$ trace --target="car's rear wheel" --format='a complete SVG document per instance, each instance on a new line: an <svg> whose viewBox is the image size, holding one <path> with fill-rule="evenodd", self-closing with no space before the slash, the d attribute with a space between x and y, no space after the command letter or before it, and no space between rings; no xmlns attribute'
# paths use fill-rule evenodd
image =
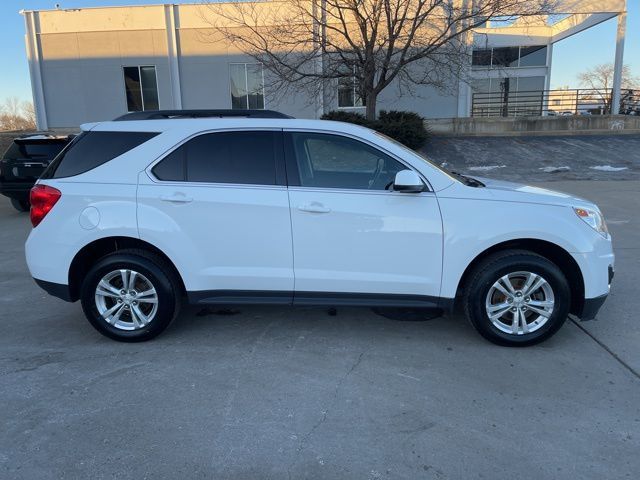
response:
<svg viewBox="0 0 640 480"><path fill-rule="evenodd" d="M84 279L81 292L81 299L84 312L88 320L99 332L108 337L119 341L132 342L149 340L162 332L177 315L180 305L180 287L171 268L159 257L143 250L123 250L104 257L93 266Z"/></svg>
<svg viewBox="0 0 640 480"><path fill-rule="evenodd" d="M566 320L570 305L570 289L567 279L558 266L544 257L531 252L520 250L512 250L496 253L483 260L472 272L465 287L464 306L467 317L482 336L494 343L509 346L525 346L535 344L545 340L557 332Z"/></svg>
<svg viewBox="0 0 640 480"><path fill-rule="evenodd" d="M30 206L29 201L25 200L21 200L12 198L11 201L12 206L17 210L21 212L26 212L30 210Z"/></svg>

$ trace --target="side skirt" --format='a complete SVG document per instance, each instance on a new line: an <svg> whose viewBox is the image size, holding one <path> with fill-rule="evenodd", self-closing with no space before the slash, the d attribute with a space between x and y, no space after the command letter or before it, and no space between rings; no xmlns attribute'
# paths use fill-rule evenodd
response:
<svg viewBox="0 0 640 480"><path fill-rule="evenodd" d="M395 307L410 308L439 308L449 311L453 308L454 299L418 295L332 292L299 292L275 291L206 290L208 291L193 291L187 292L188 303L197 305L216 304L236 305L245 304L268 305L329 306Z"/></svg>

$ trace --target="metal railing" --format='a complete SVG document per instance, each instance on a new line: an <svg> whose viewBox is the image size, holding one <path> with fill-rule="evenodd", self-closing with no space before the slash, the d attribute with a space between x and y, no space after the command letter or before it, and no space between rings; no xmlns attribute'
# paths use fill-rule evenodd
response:
<svg viewBox="0 0 640 480"><path fill-rule="evenodd" d="M505 91L473 93L471 116L476 117L509 117L532 116L585 115L596 115L609 114L611 110L612 91L608 89L562 89L556 90L521 91L515 92ZM640 115L640 90L623 90L621 94L621 101L617 113L636 115Z"/></svg>

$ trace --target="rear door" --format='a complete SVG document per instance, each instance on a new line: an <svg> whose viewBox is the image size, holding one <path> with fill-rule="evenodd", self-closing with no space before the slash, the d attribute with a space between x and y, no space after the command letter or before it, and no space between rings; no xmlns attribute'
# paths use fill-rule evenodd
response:
<svg viewBox="0 0 640 480"><path fill-rule="evenodd" d="M141 175L138 191L138 217L140 236L165 251L175 262L182 275L192 301L229 302L289 303L292 299L293 283L293 259L288 197L285 178L281 130L247 130L243 131L221 131L197 135L180 145Z"/></svg>
<svg viewBox="0 0 640 480"><path fill-rule="evenodd" d="M317 132L285 131L285 142L291 211L295 267L295 303L315 303L319 296L336 303L389 304L429 305L439 296L442 265L442 223L437 201L433 192L411 193L394 192L390 188L396 173L409 167L374 146L347 136Z"/></svg>

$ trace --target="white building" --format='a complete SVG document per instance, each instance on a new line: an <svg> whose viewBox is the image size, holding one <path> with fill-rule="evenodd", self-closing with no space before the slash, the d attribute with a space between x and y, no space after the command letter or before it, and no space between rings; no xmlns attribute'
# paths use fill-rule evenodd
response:
<svg viewBox="0 0 640 480"><path fill-rule="evenodd" d="M192 4L31 11L24 11L27 52L38 125L40 129L74 127L82 123L111 119L129 111L148 109L249 108L269 108L302 118L313 118L323 111L360 108L354 95L336 95L319 108L302 93L277 101L264 92L264 69L240 51L202 39L211 26L203 18L201 5ZM565 38L614 17L618 16L618 36L615 60L617 75L618 96L625 31L625 0L561 0L560 14L533 19L496 22L476 31L473 36L474 49L468 81L459 81L447 93L428 87L417 87L417 95L400 95L397 85L391 84L379 97L378 109L412 110L427 118L465 117L482 111L482 105L472 105L473 92L503 92L504 99L517 98L520 92L541 92L549 89L553 45ZM539 112L545 111L542 99Z"/></svg>

